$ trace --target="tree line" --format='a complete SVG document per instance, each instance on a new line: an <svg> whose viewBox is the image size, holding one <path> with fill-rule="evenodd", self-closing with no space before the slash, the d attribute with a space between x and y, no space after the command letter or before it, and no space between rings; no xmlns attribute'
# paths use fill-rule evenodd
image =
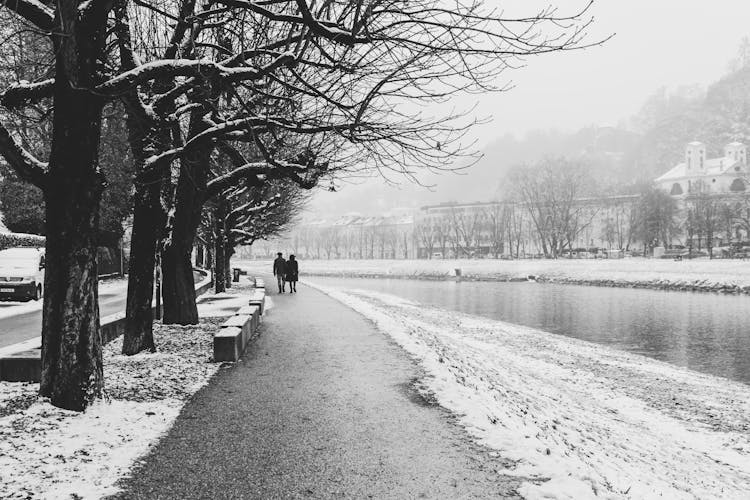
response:
<svg viewBox="0 0 750 500"><path fill-rule="evenodd" d="M719 239L724 246L736 243L739 247L750 235L750 197L743 193L713 194L699 183L694 183L692 191L679 200L649 183L634 187L633 194L617 194L595 184L586 164L563 158L549 158L535 164L519 165L505 181L503 198L487 203L448 203L415 211L413 221L397 223L392 219L377 217L342 218L328 223L302 224L290 233L283 244L307 258L326 259L353 258L357 259L460 258L492 257L519 258L534 256L549 258L571 257L577 253L600 249L625 251L650 255L656 247L670 248L678 244L690 253L704 251L712 258Z"/></svg>

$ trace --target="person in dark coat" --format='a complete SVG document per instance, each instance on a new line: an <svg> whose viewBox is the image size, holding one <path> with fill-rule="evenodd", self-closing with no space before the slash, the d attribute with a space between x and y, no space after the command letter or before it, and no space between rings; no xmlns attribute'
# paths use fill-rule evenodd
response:
<svg viewBox="0 0 750 500"><path fill-rule="evenodd" d="M278 289L279 289L278 293L285 293L285 278L287 271L287 261L283 257L281 252L279 252L273 264L273 274L277 277Z"/></svg>
<svg viewBox="0 0 750 500"><path fill-rule="evenodd" d="M298 262L294 255L290 255L289 260L286 267L286 281L288 281L290 286L290 293L296 293L296 283L298 280Z"/></svg>

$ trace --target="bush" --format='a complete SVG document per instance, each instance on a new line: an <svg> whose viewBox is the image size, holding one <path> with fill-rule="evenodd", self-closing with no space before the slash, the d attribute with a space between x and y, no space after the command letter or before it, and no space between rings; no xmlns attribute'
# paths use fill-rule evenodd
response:
<svg viewBox="0 0 750 500"><path fill-rule="evenodd" d="M15 247L45 247L45 237L33 234L17 233L0 233L0 250Z"/></svg>

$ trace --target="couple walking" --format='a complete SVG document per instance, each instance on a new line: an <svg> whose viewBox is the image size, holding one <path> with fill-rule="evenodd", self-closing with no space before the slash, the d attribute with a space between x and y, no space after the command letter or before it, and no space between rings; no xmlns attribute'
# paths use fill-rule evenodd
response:
<svg viewBox="0 0 750 500"><path fill-rule="evenodd" d="M294 255L291 254L288 261L283 258L283 254L279 252L273 264L273 272L277 279L279 289L279 293L285 293L285 283L289 281L290 293L296 293L296 283L298 280L298 263Z"/></svg>

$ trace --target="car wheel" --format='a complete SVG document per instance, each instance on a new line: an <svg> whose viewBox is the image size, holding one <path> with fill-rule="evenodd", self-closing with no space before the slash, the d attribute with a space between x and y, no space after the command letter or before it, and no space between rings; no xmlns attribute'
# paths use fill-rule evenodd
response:
<svg viewBox="0 0 750 500"><path fill-rule="evenodd" d="M33 296L32 297L35 301L39 300L42 294L42 289L41 285L37 285Z"/></svg>

